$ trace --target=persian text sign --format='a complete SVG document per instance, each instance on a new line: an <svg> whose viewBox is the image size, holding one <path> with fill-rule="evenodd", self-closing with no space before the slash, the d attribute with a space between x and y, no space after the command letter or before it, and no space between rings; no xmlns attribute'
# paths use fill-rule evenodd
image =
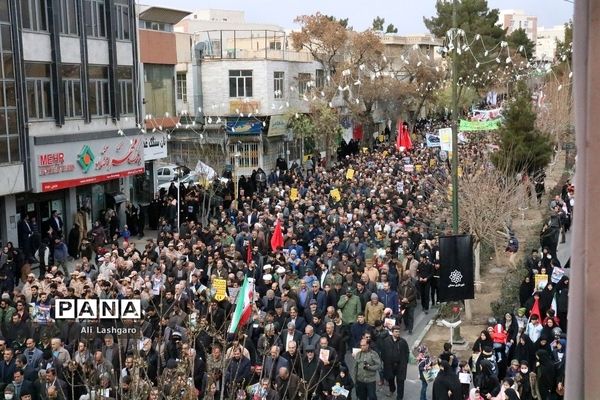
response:
<svg viewBox="0 0 600 400"><path fill-rule="evenodd" d="M67 142L33 146L33 158L32 173L34 192L45 192L115 179L144 173L144 139L142 135L133 136L116 136L111 138L76 142Z"/></svg>

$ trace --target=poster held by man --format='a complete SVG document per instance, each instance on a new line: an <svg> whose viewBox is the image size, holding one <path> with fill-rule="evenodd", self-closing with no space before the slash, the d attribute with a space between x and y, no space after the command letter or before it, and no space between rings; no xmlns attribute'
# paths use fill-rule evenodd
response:
<svg viewBox="0 0 600 400"><path fill-rule="evenodd" d="M439 301L443 302L454 301L469 299L474 299L474 265L472 241L471 235L453 235L439 237L439 253L440 257L439 284Z"/></svg>

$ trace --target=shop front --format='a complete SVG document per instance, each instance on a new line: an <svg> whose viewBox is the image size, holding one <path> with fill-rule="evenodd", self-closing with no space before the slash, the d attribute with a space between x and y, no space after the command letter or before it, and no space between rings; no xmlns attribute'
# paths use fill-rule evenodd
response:
<svg viewBox="0 0 600 400"><path fill-rule="evenodd" d="M35 138L32 148L32 164L31 168L33 192L17 196L16 201L17 213L21 215L25 213L38 219L43 237L43 227L53 210L59 211L62 215L66 232L73 227L73 222L85 223L87 230L91 229L93 221L103 219L107 209L111 208L116 210L125 199L130 199L130 190L133 186L133 178L145 172L143 153L143 139L142 135L118 136L113 133L107 138L92 138L86 141L64 142L59 143L55 140L42 140L47 138ZM119 225L124 224L124 218Z"/></svg>

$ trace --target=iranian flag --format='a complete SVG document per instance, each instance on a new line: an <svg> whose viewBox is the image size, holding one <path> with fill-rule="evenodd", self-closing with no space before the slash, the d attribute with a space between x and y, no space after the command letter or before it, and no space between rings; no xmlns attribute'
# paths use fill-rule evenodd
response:
<svg viewBox="0 0 600 400"><path fill-rule="evenodd" d="M239 327L245 325L249 320L252 314L252 305L254 297L254 283L253 279L246 277L241 288L236 300L236 307L228 333L235 333Z"/></svg>

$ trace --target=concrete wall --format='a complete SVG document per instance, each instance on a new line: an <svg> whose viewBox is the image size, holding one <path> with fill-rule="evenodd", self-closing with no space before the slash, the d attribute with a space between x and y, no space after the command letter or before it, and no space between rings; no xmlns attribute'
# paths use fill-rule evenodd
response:
<svg viewBox="0 0 600 400"><path fill-rule="evenodd" d="M308 104L299 97L297 89L297 79L298 73L310 73L314 81L315 71L321 66L316 62L304 63L283 61L263 60L204 60L202 64L203 108L206 115L229 115L229 102L237 99L229 97L229 70L242 69L249 69L253 71L253 96L247 100L261 102L258 111L258 115L267 115L284 114L291 111L308 112ZM283 71L285 81L284 86L285 90L283 99L274 99L273 76L273 71ZM289 86L295 86L295 90L291 91Z"/></svg>

